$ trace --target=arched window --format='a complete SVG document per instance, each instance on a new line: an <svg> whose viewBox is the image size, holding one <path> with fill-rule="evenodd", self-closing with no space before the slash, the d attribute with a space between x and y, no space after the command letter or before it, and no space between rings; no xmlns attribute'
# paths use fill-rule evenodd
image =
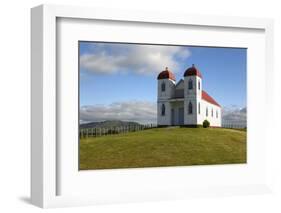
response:
<svg viewBox="0 0 281 213"><path fill-rule="evenodd" d="M188 85L188 89L193 89L193 83L191 79L189 79Z"/></svg>
<svg viewBox="0 0 281 213"><path fill-rule="evenodd" d="M213 109L212 107L211 115L213 118Z"/></svg>
<svg viewBox="0 0 281 213"><path fill-rule="evenodd" d="M208 116L208 107L206 107L206 116Z"/></svg>
<svg viewBox="0 0 281 213"><path fill-rule="evenodd" d="M201 109L200 104L200 102L198 102L198 114L200 114L200 109L201 111L200 107Z"/></svg>
<svg viewBox="0 0 281 213"><path fill-rule="evenodd" d="M161 85L161 91L164 92L165 90L165 85L164 81Z"/></svg>
<svg viewBox="0 0 281 213"><path fill-rule="evenodd" d="M164 116L165 114L165 106L166 105L162 104L161 111L161 115Z"/></svg>
<svg viewBox="0 0 281 213"><path fill-rule="evenodd" d="M193 103L189 102L188 109L188 114L192 114L192 110L193 106L192 108L192 104Z"/></svg>
<svg viewBox="0 0 281 213"><path fill-rule="evenodd" d="M200 86L200 81L198 81L198 90L200 90L201 84Z"/></svg>

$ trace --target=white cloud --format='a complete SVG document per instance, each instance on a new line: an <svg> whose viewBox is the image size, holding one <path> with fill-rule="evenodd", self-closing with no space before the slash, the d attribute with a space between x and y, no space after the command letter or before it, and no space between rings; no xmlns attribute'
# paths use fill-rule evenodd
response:
<svg viewBox="0 0 281 213"><path fill-rule="evenodd" d="M145 101L128 101L124 102L116 102L109 105L96 105L82 106L80 109L80 123L91 122L96 122L108 120L116 120L129 121L133 121L145 124L146 123L156 123L157 115L157 110L156 103L149 102Z"/></svg>
<svg viewBox="0 0 281 213"><path fill-rule="evenodd" d="M99 44L92 44L91 52L80 55L80 67L90 72L98 73L103 74L110 74L118 72L135 72L139 74L154 74L158 73L162 70L164 70L166 66L171 70L175 72L178 70L179 65L178 61L187 59L191 53L186 47L176 46L147 45L113 44L106 44L103 43Z"/></svg>
<svg viewBox="0 0 281 213"><path fill-rule="evenodd" d="M237 124L241 125L246 126L247 122L247 108L240 108L234 105L231 106L222 108L222 123L229 124Z"/></svg>

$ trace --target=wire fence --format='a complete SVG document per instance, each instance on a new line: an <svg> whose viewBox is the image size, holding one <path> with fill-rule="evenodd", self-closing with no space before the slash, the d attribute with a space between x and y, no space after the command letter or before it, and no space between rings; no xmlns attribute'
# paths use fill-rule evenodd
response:
<svg viewBox="0 0 281 213"><path fill-rule="evenodd" d="M245 129L247 127L246 124L242 123L222 123L222 127L225 128L240 129Z"/></svg>
<svg viewBox="0 0 281 213"><path fill-rule="evenodd" d="M109 135L122 134L131 132L135 132L150 129L155 128L158 126L155 124L147 124L143 125L133 125L127 126L111 127L105 128L107 127L86 128L84 128L80 129L80 138L95 137L97 137Z"/></svg>
<svg viewBox="0 0 281 213"><path fill-rule="evenodd" d="M157 126L157 124L147 124L143 125L131 125L127 126L111 127L105 127L85 128L80 128L80 130L79 134L80 138L95 137L99 137L109 135L123 134L125 133L141 131L149 129L156 128ZM246 127L246 125L241 123L222 123L222 127L224 128L241 129L245 129Z"/></svg>

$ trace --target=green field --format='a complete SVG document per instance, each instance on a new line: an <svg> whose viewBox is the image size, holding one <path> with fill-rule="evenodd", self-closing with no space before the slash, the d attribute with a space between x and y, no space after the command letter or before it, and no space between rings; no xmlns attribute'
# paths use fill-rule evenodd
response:
<svg viewBox="0 0 281 213"><path fill-rule="evenodd" d="M80 170L95 169L130 168L149 167L172 166L200 165L215 164L246 163L246 131L230 129L218 128L157 128L147 130L122 134L98 137L80 138Z"/></svg>

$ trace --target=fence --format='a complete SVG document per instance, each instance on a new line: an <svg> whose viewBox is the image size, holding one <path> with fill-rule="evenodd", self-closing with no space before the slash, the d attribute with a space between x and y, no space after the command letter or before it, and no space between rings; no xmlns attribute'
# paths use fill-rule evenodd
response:
<svg viewBox="0 0 281 213"><path fill-rule="evenodd" d="M80 138L93 137L97 137L109 135L121 134L126 133L140 131L155 128L158 126L155 124L146 124L144 125L132 125L128 126L110 127L108 128L104 127L88 128L84 128L80 129ZM222 127L225 128L242 129L246 128L246 125L241 123L222 123Z"/></svg>
<svg viewBox="0 0 281 213"><path fill-rule="evenodd" d="M108 135L120 134L125 133L140 131L150 129L157 127L157 125L155 124L146 124L144 125L132 125L128 126L112 127L107 128L105 127L87 128L80 129L80 138L93 137L98 137Z"/></svg>
<svg viewBox="0 0 281 213"><path fill-rule="evenodd" d="M238 123L222 123L222 127L225 128L239 129L243 129L247 127L246 124Z"/></svg>

